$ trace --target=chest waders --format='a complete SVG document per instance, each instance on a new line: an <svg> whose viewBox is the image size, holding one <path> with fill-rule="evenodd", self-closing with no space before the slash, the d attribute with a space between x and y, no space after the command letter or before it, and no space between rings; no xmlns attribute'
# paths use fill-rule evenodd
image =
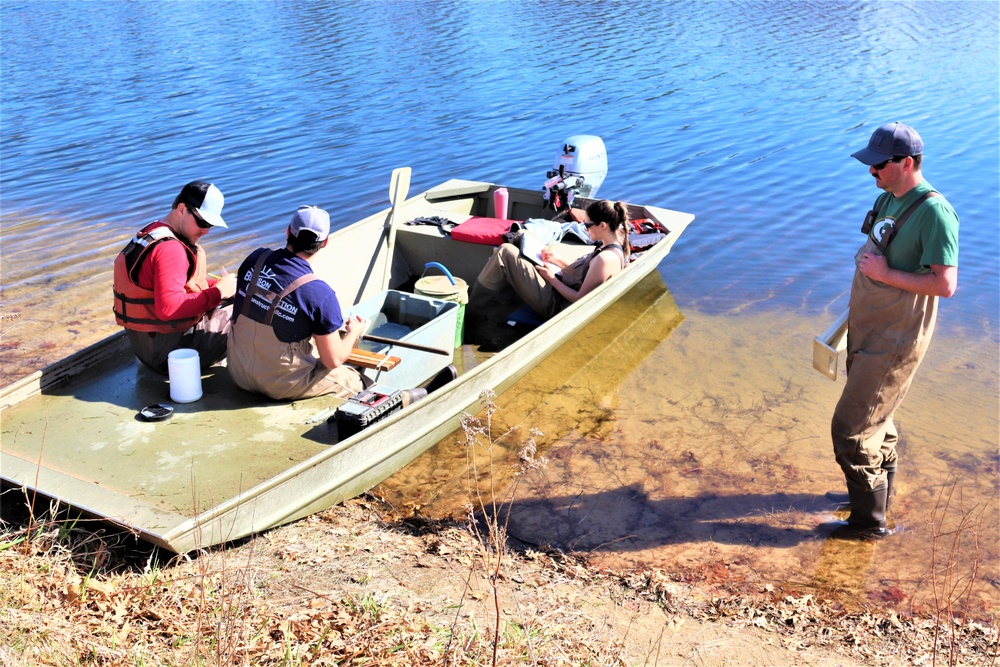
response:
<svg viewBox="0 0 1000 667"><path fill-rule="evenodd" d="M307 274L298 278L278 294L258 286L258 279L264 264L273 253L262 252L249 281L241 312L235 315L229 339L228 367L233 381L243 389L281 400L292 400L330 394L348 398L360 392L363 388L360 372L343 364L334 369L327 369L319 358L310 337L291 343L279 341L271 324L281 301L298 288L318 278L313 274ZM264 321L259 323L248 314L253 298L269 305Z"/></svg>
<svg viewBox="0 0 1000 667"><path fill-rule="evenodd" d="M913 293L871 279L856 269L852 283L847 344L847 382L833 415L831 432L835 456L845 475L851 512L845 524L840 524L837 532L841 537L878 538L890 533L886 517L897 467L897 432L892 416L902 402L929 345L936 319L937 298ZM867 235L866 242L856 255L856 262L867 252L883 255L906 221L924 201L939 194L931 191L916 199L883 234L878 241L872 238L872 225L890 197L881 195L861 228Z"/></svg>

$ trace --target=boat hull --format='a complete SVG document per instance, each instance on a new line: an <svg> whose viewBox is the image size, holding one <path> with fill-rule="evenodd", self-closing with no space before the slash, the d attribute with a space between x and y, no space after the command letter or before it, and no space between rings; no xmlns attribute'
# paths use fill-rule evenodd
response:
<svg viewBox="0 0 1000 667"><path fill-rule="evenodd" d="M326 396L283 404L246 393L232 385L224 365L211 368L203 377L203 398L193 404L177 404L170 420L144 423L136 414L143 406L168 400L168 381L136 363L122 334L118 334L0 391L3 430L0 475L6 486L54 499L83 513L119 525L164 548L181 553L231 541L308 515L371 489L457 429L463 413L477 413L483 391L503 392L658 267L693 215L646 206L635 212L661 222L670 232L628 268L578 302L497 353L485 356L458 349L460 377L421 401L343 441L331 444L326 421L340 401ZM333 234L329 246L314 261L316 273L333 285L343 300L365 301L387 288L404 288L420 275L426 262L438 261L471 284L493 248L454 241L433 227L398 226L392 255L385 251L390 208ZM453 180L398 205L397 221L435 213L455 218L486 214L495 184ZM521 218L545 216L539 193L509 188L512 216ZM389 282L382 280L390 261Z"/></svg>

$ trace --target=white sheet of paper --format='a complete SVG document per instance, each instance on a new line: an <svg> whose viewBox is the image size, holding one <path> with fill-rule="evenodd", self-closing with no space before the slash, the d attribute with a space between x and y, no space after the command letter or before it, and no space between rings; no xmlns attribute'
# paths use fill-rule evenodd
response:
<svg viewBox="0 0 1000 667"><path fill-rule="evenodd" d="M521 251L523 256L534 264L541 265L545 264L541 254L548 246L544 241L529 231L524 230L521 237Z"/></svg>

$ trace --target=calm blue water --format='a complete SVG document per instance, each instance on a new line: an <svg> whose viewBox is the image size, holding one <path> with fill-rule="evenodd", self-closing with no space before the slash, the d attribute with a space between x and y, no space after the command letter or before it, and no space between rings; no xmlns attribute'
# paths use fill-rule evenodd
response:
<svg viewBox="0 0 1000 667"><path fill-rule="evenodd" d="M866 170L849 157L880 123L899 119L918 128L926 143L925 176L953 202L962 220L960 292L942 307L949 324L997 336L1000 163L998 112L998 5L993 2L606 2L428 1L406 2L4 2L2 11L2 198L5 304L16 285L52 270L55 283L70 265L88 276L101 271L136 226L165 213L181 183L207 177L222 186L231 229L208 240L210 257L236 260L258 241L278 238L292 210L303 201L330 206L344 225L386 204L389 172L396 166L413 166L413 193L454 176L527 187L539 186L565 138L578 132L601 135L609 148L610 172L600 194L694 212L698 220L672 255L669 285L683 306L723 312L751 300L760 306L818 311L845 300L860 219L877 193ZM7 263L38 246L37 231L67 230L81 243L73 249L51 246L26 267Z"/></svg>
<svg viewBox="0 0 1000 667"><path fill-rule="evenodd" d="M211 261L234 266L257 245L279 243L291 213L302 202L325 206L344 226L387 205L391 169L412 166L412 194L454 177L539 188L567 136L599 134L607 145L611 170L599 195L693 212L697 217L660 270L688 322L629 379L644 409L620 405L618 427L629 444L669 436L644 430L649 413L680 414L669 424L698 426L699 398L720 410L766 391L777 373L794 379L786 426L743 426L771 453L798 437L794 462L803 473L797 491L811 495L839 479L826 438L837 389L808 370L810 341L846 304L861 221L878 192L866 169L850 157L879 125L896 119L917 127L926 142L924 174L953 204L962 219L959 292L942 303L934 359L908 400L912 460L903 489L904 518L919 530L938 486L970 465L979 484L968 497L995 507L1000 295L1000 32L996 2L744 2L421 0L402 2L0 2L0 242L2 278L0 361L5 382L113 332L109 295L112 259L136 228L165 213L182 184L199 177L215 181L225 194L229 230L213 231L205 242ZM903 574L884 575L905 588L923 576L925 532L884 552ZM808 542L750 565L776 580L823 559ZM743 452L704 428L678 435L679 446L720 453L737 477ZM771 498L770 476L788 466L732 482L737 491ZM684 383L681 397L667 401L659 383ZM973 557L995 569L995 551ZM800 351L773 350L794 337ZM587 479L594 488L625 482ZM756 350L735 334L744 327ZM787 369L767 365L788 356Z"/></svg>

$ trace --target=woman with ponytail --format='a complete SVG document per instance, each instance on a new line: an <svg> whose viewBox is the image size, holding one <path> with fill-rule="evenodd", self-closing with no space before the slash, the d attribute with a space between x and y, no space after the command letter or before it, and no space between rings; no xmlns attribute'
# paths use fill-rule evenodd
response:
<svg viewBox="0 0 1000 667"><path fill-rule="evenodd" d="M508 283L529 307L540 315L549 318L594 290L625 267L630 253L628 239L629 219L628 208L625 203L602 200L593 202L586 210L586 221L582 222L597 247L593 253L571 262L558 256L558 250L547 249L541 253L543 265L537 265L524 258L517 247L511 244L503 244L488 262L478 277L470 298L468 318L474 326L481 320L488 303Z"/></svg>

